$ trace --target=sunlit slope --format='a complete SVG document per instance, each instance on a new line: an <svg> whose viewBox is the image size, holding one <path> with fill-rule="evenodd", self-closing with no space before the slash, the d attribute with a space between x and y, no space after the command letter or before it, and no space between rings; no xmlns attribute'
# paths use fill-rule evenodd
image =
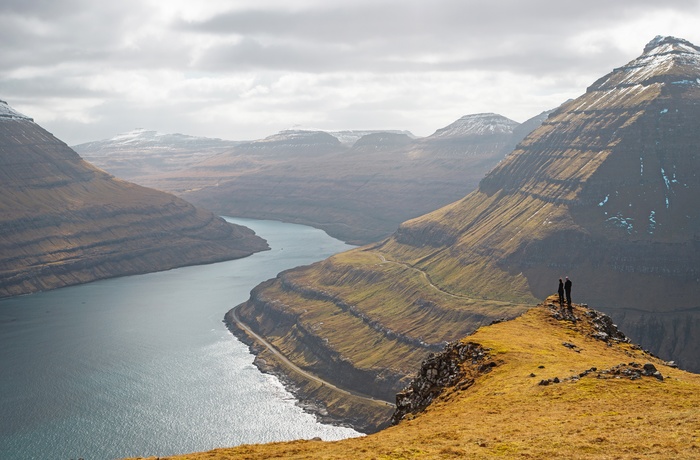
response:
<svg viewBox="0 0 700 460"><path fill-rule="evenodd" d="M523 312L527 306L503 301L475 299L458 290L448 292L433 282L426 273L390 259L378 248L366 247L339 254L317 264L288 271L254 289L249 300L235 311L241 321L263 336L296 365L340 387L362 392L373 397L392 402L395 394L406 384L418 363L428 353L440 350L445 341L456 340L483 325L504 317L511 318ZM372 431L383 422L368 414L368 425L353 423L357 428ZM333 404L327 404L332 415L335 411ZM387 417L382 411L375 416Z"/></svg>
<svg viewBox="0 0 700 460"><path fill-rule="evenodd" d="M600 333L615 331L600 314L575 305L573 321L555 315L559 308L542 305L516 319L482 328L460 343L471 343L468 349L484 350L484 356L467 354L465 361L438 357L433 361L458 363L454 370L438 373L438 379L445 375L454 376L451 386L439 390L439 396L422 412L405 417L398 425L365 437L335 442L305 441L243 446L175 457L181 459L304 459L511 458L553 458L584 459L612 457L622 459L645 458L696 458L700 453L700 376L676 369L640 350L639 346ZM425 366L415 388L429 384L430 366Z"/></svg>

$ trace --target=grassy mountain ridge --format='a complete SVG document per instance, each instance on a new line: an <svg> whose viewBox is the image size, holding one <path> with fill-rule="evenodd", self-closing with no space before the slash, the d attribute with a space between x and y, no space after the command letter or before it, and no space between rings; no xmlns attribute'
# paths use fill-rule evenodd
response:
<svg viewBox="0 0 700 460"><path fill-rule="evenodd" d="M438 390L438 395L422 412L404 417L397 425L365 437L334 442L304 441L243 446L171 457L179 459L236 459L279 458L298 459L325 458L329 459L488 458L563 458L579 459L600 458L694 458L700 455L700 411L700 376L671 367L631 343L601 334L600 314L576 304L572 315L561 315L557 305L550 300L515 319L484 327L459 342L463 345L478 344L486 353L482 361L473 363L470 354L459 366L451 385Z"/></svg>

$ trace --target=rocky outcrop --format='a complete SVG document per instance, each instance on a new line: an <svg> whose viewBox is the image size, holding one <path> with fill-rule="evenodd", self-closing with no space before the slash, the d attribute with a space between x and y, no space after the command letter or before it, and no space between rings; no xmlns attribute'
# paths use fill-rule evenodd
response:
<svg viewBox="0 0 700 460"><path fill-rule="evenodd" d="M472 385L477 375L489 372L497 363L489 358L488 349L484 349L481 345L470 342L453 342L446 345L442 352L435 354L431 354L422 362L419 373L405 389L396 395L396 410L392 416L391 424L396 425L410 414L414 415L423 411L447 388L455 386L459 389L466 389Z"/></svg>
<svg viewBox="0 0 700 460"><path fill-rule="evenodd" d="M247 228L230 224L209 212L197 208L177 197L116 179L82 160L78 154L29 119L16 117L0 117L0 191L3 197L0 207L0 297L18 295L106 278L168 269L181 266L213 262L243 257L268 248L267 244Z"/></svg>

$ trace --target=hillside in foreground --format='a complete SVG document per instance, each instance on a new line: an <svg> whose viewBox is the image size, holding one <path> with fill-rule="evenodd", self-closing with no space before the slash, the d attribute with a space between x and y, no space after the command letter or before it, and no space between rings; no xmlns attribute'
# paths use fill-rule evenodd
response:
<svg viewBox="0 0 700 460"><path fill-rule="evenodd" d="M306 440L260 445L248 445L168 458L197 460L250 459L350 459L539 458L589 459L594 458L641 459L699 458L700 448L700 375L685 372L650 355L624 337L606 316L584 306L574 305L573 315L561 315L557 304L550 299L515 319L483 327L472 335L449 345L446 351L427 358L410 389L397 398L404 415L397 425L368 436L333 442ZM431 395L437 395L422 412L420 407L431 400Z"/></svg>

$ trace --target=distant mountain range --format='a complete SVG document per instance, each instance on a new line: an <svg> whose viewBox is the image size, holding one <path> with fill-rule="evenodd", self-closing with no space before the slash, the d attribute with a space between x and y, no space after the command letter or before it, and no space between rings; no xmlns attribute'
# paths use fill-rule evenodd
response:
<svg viewBox="0 0 700 460"><path fill-rule="evenodd" d="M266 242L244 227L231 224L172 195L116 179L81 159L79 155L27 117L15 111L5 101L0 101L0 255L0 298L50 289L111 277L169 269L174 267L212 262L243 257L268 248Z"/></svg>
<svg viewBox="0 0 700 460"><path fill-rule="evenodd" d="M329 131L287 130L260 140L236 143L174 135L160 135L146 131L138 131L118 136L113 139L74 146L77 152L98 166L117 176L176 194L221 215L280 220L311 225L323 229L333 236L352 243L365 243L381 239L394 232L400 223L454 201L474 189L483 175L505 157L522 138L546 118L546 112L521 125L498 114L478 114L466 116L426 138L416 138L406 131Z"/></svg>
<svg viewBox="0 0 700 460"><path fill-rule="evenodd" d="M674 37L658 37L648 44L641 56L594 82L582 96L563 105L532 132L463 199L405 223L388 239L335 256L311 266L290 270L254 289L249 300L236 310L239 319L301 366L341 386L387 400L400 389L426 354L439 349L444 341L457 340L491 321L515 317L557 290L558 279L568 275L573 281L573 301L589 303L608 313L636 341L664 359L674 359L685 369L700 370L700 208L700 47ZM269 365L274 360L262 352Z"/></svg>

